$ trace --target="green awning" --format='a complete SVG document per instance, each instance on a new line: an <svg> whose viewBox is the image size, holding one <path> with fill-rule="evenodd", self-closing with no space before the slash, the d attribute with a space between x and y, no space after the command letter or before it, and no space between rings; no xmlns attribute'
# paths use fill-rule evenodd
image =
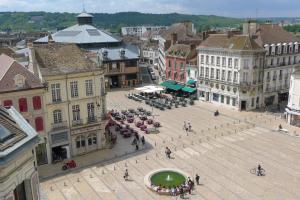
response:
<svg viewBox="0 0 300 200"><path fill-rule="evenodd" d="M192 93L196 91L196 88L193 88L186 86L182 88L182 91L190 93Z"/></svg>
<svg viewBox="0 0 300 200"><path fill-rule="evenodd" d="M192 85L196 83L196 80L190 79L189 79L187 83L188 85Z"/></svg>
<svg viewBox="0 0 300 200"><path fill-rule="evenodd" d="M175 91L177 91L183 88L185 86L180 84L176 84L174 85L169 85L171 86L167 88L174 90Z"/></svg>
<svg viewBox="0 0 300 200"><path fill-rule="evenodd" d="M160 85L164 87L168 87L166 88L172 87L170 86L176 84L176 82L171 80L167 80L167 81L162 82Z"/></svg>

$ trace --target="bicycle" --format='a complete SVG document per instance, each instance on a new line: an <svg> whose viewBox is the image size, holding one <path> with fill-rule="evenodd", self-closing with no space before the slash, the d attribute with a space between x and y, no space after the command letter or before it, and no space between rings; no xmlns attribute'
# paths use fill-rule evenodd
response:
<svg viewBox="0 0 300 200"><path fill-rule="evenodd" d="M257 167L254 168L249 171L251 172L249 173L254 174L258 176L258 174L259 176ZM260 174L261 176L265 176L265 170L262 168L261 167Z"/></svg>

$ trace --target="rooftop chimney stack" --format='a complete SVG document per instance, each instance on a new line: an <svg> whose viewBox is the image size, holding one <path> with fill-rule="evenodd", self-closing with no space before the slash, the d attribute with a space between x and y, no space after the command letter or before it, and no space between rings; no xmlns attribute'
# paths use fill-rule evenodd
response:
<svg viewBox="0 0 300 200"><path fill-rule="evenodd" d="M177 38L178 40L177 35L177 33L172 33L172 36L171 45L173 45L177 43Z"/></svg>

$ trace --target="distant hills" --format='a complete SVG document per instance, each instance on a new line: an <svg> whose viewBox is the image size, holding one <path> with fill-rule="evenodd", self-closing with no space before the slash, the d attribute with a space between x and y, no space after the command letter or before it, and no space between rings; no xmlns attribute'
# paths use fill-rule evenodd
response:
<svg viewBox="0 0 300 200"><path fill-rule="evenodd" d="M190 20L195 24L195 28L199 31L214 27L239 27L243 21L242 19L223 17L212 15L191 15L174 13L168 14L147 14L136 12L123 12L112 14L102 13L92 13L94 16L94 25L99 28L108 29L113 32L119 32L122 26L151 25L170 25L173 23ZM76 16L79 14L71 13L60 13L38 12L0 12L0 31L5 31L9 30L16 31L24 31L28 32L45 30L46 31L65 28L76 23Z"/></svg>

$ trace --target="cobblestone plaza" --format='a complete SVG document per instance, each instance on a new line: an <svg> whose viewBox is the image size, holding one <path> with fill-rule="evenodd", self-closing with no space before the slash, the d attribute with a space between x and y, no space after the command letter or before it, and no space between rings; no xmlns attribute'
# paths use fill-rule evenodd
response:
<svg viewBox="0 0 300 200"><path fill-rule="evenodd" d="M39 173L42 179L41 184L42 191L45 198L57 200L64 199L104 199L146 199L178 199L179 197L160 196L144 186L144 176L153 170L161 168L175 168L184 171L194 177L196 173L200 175L200 185L195 187L191 195L186 195L186 198L204 200L254 200L264 199L269 200L300 199L300 136L300 129L286 125L285 121L278 116L261 112L239 112L223 107L217 107L209 103L197 102L194 106L175 108L171 110L161 111L154 108L155 120L162 124L159 134L144 134L147 143L145 147L136 152L131 143L132 139L124 139L119 136L116 146L112 149L97 151L75 158L78 166L75 170L61 173L61 164L39 166ZM143 107L151 111L151 107L144 104L127 99L124 91L109 92L107 97L108 109L125 109ZM261 177L251 174L250 170L259 164L266 170L266 176ZM187 134L183 129L184 120L191 123L193 131ZM171 149L174 159L167 159L164 153L166 145ZM275 131L281 123L285 129L290 130L288 134ZM125 181L122 176L127 167L130 177L130 181ZM220 116L214 117L213 113L218 108Z"/></svg>

